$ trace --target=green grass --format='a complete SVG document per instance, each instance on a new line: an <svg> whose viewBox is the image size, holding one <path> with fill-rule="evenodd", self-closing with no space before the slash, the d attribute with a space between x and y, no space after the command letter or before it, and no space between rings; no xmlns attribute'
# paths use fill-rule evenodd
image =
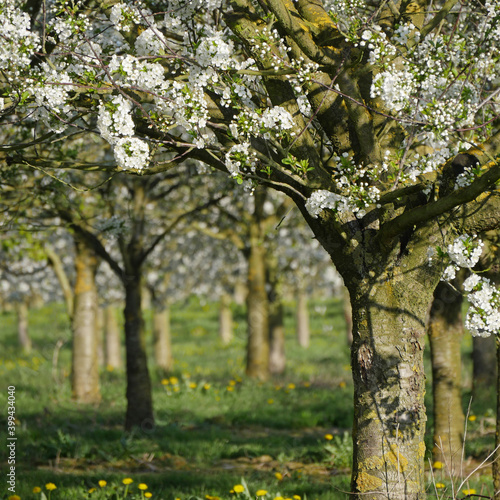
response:
<svg viewBox="0 0 500 500"><path fill-rule="evenodd" d="M341 305L338 301L317 302L310 308L312 336L310 349L301 349L295 340L292 304L286 307L287 369L285 374L267 383L257 383L244 377L245 335L246 331L244 309L234 307L235 337L230 346L222 346L218 340L217 305L193 300L172 309L172 327L175 367L168 376L151 367L156 424L154 429L129 433L123 431L125 408L125 373L102 370L101 379L102 404L91 406L71 402L70 384L71 334L63 306L51 305L30 312L30 328L34 349L29 356L18 353L14 314L0 314L0 332L4 346L0 367L2 386L0 406L6 408L6 386L16 386L17 447L16 452L16 492L23 500L41 497L31 491L37 485L48 495L44 485L51 482L57 485L50 499L121 498L125 487L121 481L127 476L135 480L128 490L138 493L137 484L146 483L156 499L172 500L218 496L222 498L244 498L244 494L232 495L228 492L244 478L252 494L263 489L286 498L296 495L311 500L332 500L348 497L350 464L352 452L350 433L352 422L352 386ZM473 406L473 411L479 418L470 424L470 433L474 438L468 445L467 454L479 460L491 445L491 435L481 435L489 408ZM53 362L59 339L63 342L56 367ZM479 478L469 486L479 491L484 478ZM6 448L1 446L2 471L6 465ZM8 498L4 483L0 483L0 499ZM6 411L0 418L2 434L6 428ZM108 482L104 489L98 486L99 479ZM153 340L148 327L148 350ZM177 377L178 384L172 384L170 377ZM334 439L326 440L324 434L332 434ZM98 489L89 496L86 492L91 488Z"/></svg>

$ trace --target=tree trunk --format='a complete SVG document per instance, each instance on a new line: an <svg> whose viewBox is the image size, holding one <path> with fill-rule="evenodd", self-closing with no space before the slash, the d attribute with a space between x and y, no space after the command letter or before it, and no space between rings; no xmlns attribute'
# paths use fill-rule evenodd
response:
<svg viewBox="0 0 500 500"><path fill-rule="evenodd" d="M307 301L307 296L303 290L299 290L297 297L296 321L297 333L297 338L299 346L303 348L308 348L310 343L310 332L309 317Z"/></svg>
<svg viewBox="0 0 500 500"><path fill-rule="evenodd" d="M231 341L233 337L233 320L231 308L231 298L227 293L223 293L220 298L219 321L219 337L223 345L228 345Z"/></svg>
<svg viewBox="0 0 500 500"><path fill-rule="evenodd" d="M122 367L121 346L120 333L116 316L116 312L115 308L111 306L107 306L104 311L105 333L105 341L106 347L105 351L106 359L106 366L110 369L118 369Z"/></svg>
<svg viewBox="0 0 500 500"><path fill-rule="evenodd" d="M344 285L342 288L342 301L343 311L346 327L346 334L347 344L351 347L353 339L352 330L352 313L348 290Z"/></svg>
<svg viewBox="0 0 500 500"><path fill-rule="evenodd" d="M492 458L492 469L494 492L495 492L494 496L495 500L500 500L500 339L498 335L494 337L496 341L497 371L496 392L497 392L496 403L496 425L495 448L495 452Z"/></svg>
<svg viewBox="0 0 500 500"><path fill-rule="evenodd" d="M18 330L18 338L20 346L25 353L30 353L32 348L32 344L31 339L29 335L28 316L28 302L26 298L16 303L17 322Z"/></svg>
<svg viewBox="0 0 500 500"><path fill-rule="evenodd" d="M265 249L260 234L259 224L252 221L250 229L250 245L248 263L248 280L247 313L248 336L247 349L247 363L246 372L248 376L262 380L266 380L269 376L269 338L268 299L266 289L265 254Z"/></svg>
<svg viewBox="0 0 500 500"><path fill-rule="evenodd" d="M156 307L155 307L153 315L153 327L154 347L154 351L156 366L165 372L171 371L173 366L173 362L171 342L170 321L170 309L168 306L161 309Z"/></svg>
<svg viewBox="0 0 500 500"><path fill-rule="evenodd" d="M97 347L97 355L99 366L103 368L105 360L104 345L104 312L102 308L97 305L96 307L95 326L95 331Z"/></svg>
<svg viewBox="0 0 500 500"><path fill-rule="evenodd" d="M126 392L127 402L127 407L125 425L126 430L130 430L136 426L145 431L153 430L154 423L150 377L147 365L147 359L145 346L144 323L141 306L141 282L139 270L127 269L127 275L125 281L125 307L124 311L127 379L127 388Z"/></svg>
<svg viewBox="0 0 500 500"><path fill-rule="evenodd" d="M270 344L269 367L270 373L275 375L284 373L286 366L285 343L285 334L284 321L283 304L280 298L278 296L275 300L270 302L269 315L269 328Z"/></svg>
<svg viewBox="0 0 500 500"><path fill-rule="evenodd" d="M485 391L485 388L490 388L495 387L496 381L496 366L497 362L495 352L496 354L495 337L491 336L486 338L480 337L473 337L472 341L473 381L473 399L476 401L482 398L487 397L492 395L489 391Z"/></svg>
<svg viewBox="0 0 500 500"><path fill-rule="evenodd" d="M354 279L346 284L350 292L353 318L352 368L353 372L355 405L353 435L354 452L352 476L352 491L355 499L425 499L424 462L425 447L424 440L426 416L424 404L425 384L423 365L423 354L425 334L425 319L432 297L432 289L414 281L410 287L403 273L395 275L393 268L372 281L367 279Z"/></svg>
<svg viewBox="0 0 500 500"><path fill-rule="evenodd" d="M463 443L464 417L461 398L461 355L460 350L463 333L463 326L461 310L462 306L462 295L446 283L440 282L435 291L428 326L428 332L431 350L434 415L434 446L432 451L434 461L439 461L445 464L448 473L455 474L460 468L461 452Z"/></svg>
<svg viewBox="0 0 500 500"><path fill-rule="evenodd" d="M74 306L74 296L69 279L65 271L63 263L61 259L54 249L48 245L45 248L50 265L53 269L59 283L64 296L66 308L70 320L72 319Z"/></svg>
<svg viewBox="0 0 500 500"><path fill-rule="evenodd" d="M97 303L97 296L95 284L95 277L98 261L94 251L75 233L75 245L76 253L75 260L76 276L74 293L73 328L72 373L72 391L73 397L77 402L94 403L100 401L99 377L97 351L97 344L95 330Z"/></svg>

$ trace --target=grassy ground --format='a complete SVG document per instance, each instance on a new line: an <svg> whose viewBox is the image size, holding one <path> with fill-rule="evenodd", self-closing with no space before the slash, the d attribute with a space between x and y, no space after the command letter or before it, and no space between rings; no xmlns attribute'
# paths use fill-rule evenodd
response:
<svg viewBox="0 0 500 500"><path fill-rule="evenodd" d="M229 347L220 346L217 336L217 305L193 301L175 308L172 315L173 346L176 363L173 373L166 375L152 370L156 426L133 433L122 432L125 403L124 373L102 370L101 385L103 401L98 407L72 403L69 384L71 336L69 326L62 307L52 305L31 312L30 325L35 350L29 356L18 354L14 316L8 312L0 316L0 333L4 349L0 365L1 451L2 472L7 470L7 449L5 445L7 386L16 387L16 492L23 500L47 497L53 499L109 498L122 499L128 488L128 498L148 498L147 491L155 499L254 498L259 489L269 491L264 500L277 497L322 500L347 498L351 457L352 387L341 306L338 302L317 302L311 308L312 343L308 350L301 349L294 340L293 308L287 307L287 369L286 374L264 385L244 378L245 326L243 309L235 309L235 339ZM487 394L472 410L476 420L469 423L467 454L469 471L492 447L491 423L492 398ZM486 494L491 490L487 475L476 477L467 487ZM435 481L449 487L444 497L450 498L450 484L445 471L438 471ZM5 499L10 496L2 474L0 498ZM59 339L63 342L56 365L54 359ZM44 486L52 482L58 487L51 492ZM134 481L128 486L122 482L126 477ZM230 493L239 484L244 491ZM33 487L41 487L43 493L33 493ZM429 498L434 489L429 478ZM140 483L147 485L147 490L137 488ZM471 369L465 362L465 374ZM471 349L466 340L464 350Z"/></svg>

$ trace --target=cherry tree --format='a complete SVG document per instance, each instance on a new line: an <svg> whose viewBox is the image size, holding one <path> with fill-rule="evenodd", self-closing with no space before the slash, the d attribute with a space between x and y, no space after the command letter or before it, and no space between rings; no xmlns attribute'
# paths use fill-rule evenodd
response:
<svg viewBox="0 0 500 500"><path fill-rule="evenodd" d="M0 148L7 165L24 165L36 169L100 169L141 175L170 169L189 159L226 172L250 189L260 182L290 195L342 276L351 296L353 327L352 366L355 391L354 455L351 491L359 497L423 498L424 492L425 423L423 353L426 315L444 268L441 256L429 260L429 249L454 247L455 238L497 227L500 215L498 192L500 143L498 130L499 14L499 1L399 0L381 3L370 0L170 0L161 4L91 0L71 3L6 0L0 9L3 30L0 46L2 124L9 129L9 139ZM98 136L113 148L114 161L97 162L51 155L51 144L82 134ZM468 281L475 307L468 323L474 333L497 332L498 306L485 303L494 297L486 282ZM461 251L467 248L463 239L455 246Z"/></svg>

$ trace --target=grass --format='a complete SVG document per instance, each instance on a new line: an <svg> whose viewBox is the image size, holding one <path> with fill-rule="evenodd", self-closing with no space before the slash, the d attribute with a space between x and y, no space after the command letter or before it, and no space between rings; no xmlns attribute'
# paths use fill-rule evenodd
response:
<svg viewBox="0 0 500 500"><path fill-rule="evenodd" d="M0 365L1 392L0 405L6 409L6 387L16 386L16 493L23 499L52 499L122 499L127 487L122 482L126 477L134 480L127 488L138 500L150 491L155 499L255 498L257 491L269 491L263 499L291 498L295 495L312 500L333 500L347 497L352 449L350 434L352 423L352 386L341 305L338 301L317 302L310 308L312 337L310 349L300 349L294 338L293 305L286 307L287 372L267 383L257 383L244 378L245 321L243 308L235 307L235 337L230 346L221 346L217 334L218 305L192 300L173 308L172 327L175 368L168 376L151 368L156 421L154 429L130 433L123 432L125 408L124 372L101 370L102 403L98 405L78 405L71 401L70 387L71 331L62 305L50 305L30 312L30 328L34 349L29 356L18 353L14 314L0 314L0 331L5 348ZM473 412L478 418L470 424L467 454L473 464L491 450L491 434L487 433L492 410L484 406L474 407ZM479 491L486 478L479 477L467 487ZM6 447L1 445L2 470L6 469ZM248 488L240 493L229 493L239 483ZM0 499L7 499L10 493L3 490L5 482L0 487ZM44 486L53 482L58 488L49 492ZM2 432L6 427L6 411L1 418ZM140 483L146 483L148 490L138 490ZM444 485L450 484L446 477L438 477ZM58 355L57 367L53 363L55 351ZM33 487L41 487L41 493L33 493ZM148 332L148 347L153 344ZM98 481L107 481L101 488ZM64 342L58 351L58 341Z"/></svg>

